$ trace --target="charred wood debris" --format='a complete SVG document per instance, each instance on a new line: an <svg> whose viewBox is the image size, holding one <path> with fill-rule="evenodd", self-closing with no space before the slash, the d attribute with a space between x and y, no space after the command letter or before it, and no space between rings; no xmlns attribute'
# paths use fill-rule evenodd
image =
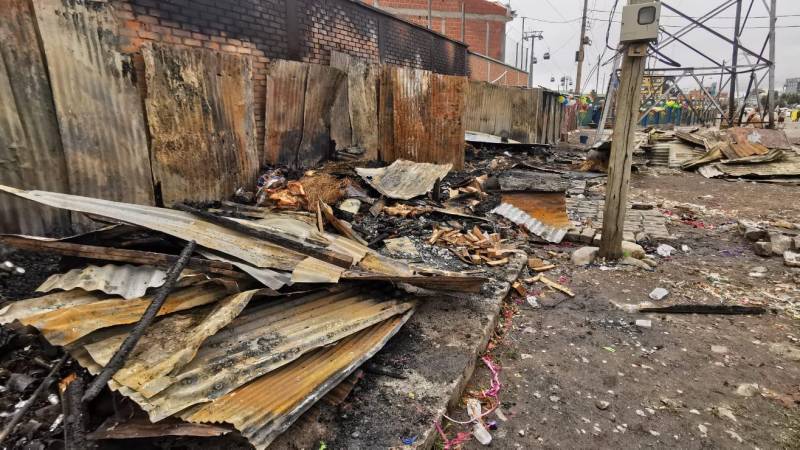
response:
<svg viewBox="0 0 800 450"><path fill-rule="evenodd" d="M545 276L566 254L543 249L545 244L560 244L570 227L565 197L599 197L604 174L578 171L584 154L564 148L555 153L547 145L467 144L466 170L454 172L450 166L399 161L389 164L343 158L306 171L267 166L253 186L243 186L231 199L154 208L37 191L2 190L41 203L87 215L96 226L81 234L58 239L0 235L5 264L0 274L0 324L2 403L6 425L0 438L4 447L89 449L101 440L163 436L218 436L239 431L257 448L264 448L306 410L295 406L277 423L251 422L237 416L221 420L219 412L205 406L225 401L228 396L301 364L311 364L315 353L375 334L380 335L358 349L358 357L297 395L318 400L358 370L404 379L403 374L367 361L390 337L426 295L451 295L455 304L461 292L480 292L484 283L496 283L511 254L522 253L530 262L513 288L521 292L525 283L574 295L569 288ZM309 308L322 308L335 319L338 310L320 300L341 298L356 287L372 309L339 311L362 315L356 325L327 340L285 334L284 345L302 356L276 364L263 363L275 357L268 348L258 361L244 357L228 361L232 365L256 364L264 369L243 376L235 370L209 392L177 392L196 374L192 366L214 345L225 345L225 332L247 324L264 309L283 301L297 316ZM166 345L155 360L146 347L166 337L185 342L189 352ZM269 250L256 256L250 247L267 246ZM187 292L210 297L202 301L188 297ZM285 317L283 328L298 325ZM279 263L264 263L269 256Z"/></svg>

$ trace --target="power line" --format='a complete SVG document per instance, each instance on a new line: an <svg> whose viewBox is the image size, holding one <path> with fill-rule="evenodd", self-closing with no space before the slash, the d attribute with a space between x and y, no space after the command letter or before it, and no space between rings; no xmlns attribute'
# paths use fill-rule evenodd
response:
<svg viewBox="0 0 800 450"><path fill-rule="evenodd" d="M566 21L567 20L565 16L561 13L559 9L554 6L550 1L551 0L545 0L545 1L561 18Z"/></svg>

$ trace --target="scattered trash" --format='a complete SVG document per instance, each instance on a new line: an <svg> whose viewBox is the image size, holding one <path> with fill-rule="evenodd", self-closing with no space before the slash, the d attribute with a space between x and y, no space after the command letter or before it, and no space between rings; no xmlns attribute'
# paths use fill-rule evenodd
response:
<svg viewBox="0 0 800 450"><path fill-rule="evenodd" d="M657 247L656 251L659 256L666 258L670 257L675 250L675 248L669 245L665 244L661 244Z"/></svg>
<svg viewBox="0 0 800 450"><path fill-rule="evenodd" d="M669 291L663 288L659 287L650 292L649 297L654 300L658 301L664 299L669 293Z"/></svg>
<svg viewBox="0 0 800 450"><path fill-rule="evenodd" d="M635 321L635 325L641 328L651 328L652 326L651 320L639 319Z"/></svg>

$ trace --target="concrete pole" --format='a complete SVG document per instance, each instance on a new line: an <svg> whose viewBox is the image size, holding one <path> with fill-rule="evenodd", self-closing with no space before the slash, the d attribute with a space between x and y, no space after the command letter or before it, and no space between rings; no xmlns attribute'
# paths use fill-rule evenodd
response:
<svg viewBox="0 0 800 450"><path fill-rule="evenodd" d="M624 47L620 84L618 89L617 118L615 123L609 165L604 208L604 214L599 256L609 259L619 259L623 257L622 244L627 205L627 200L634 143L634 135L641 102L640 89L646 64L648 43L634 43Z"/></svg>
<svg viewBox="0 0 800 450"><path fill-rule="evenodd" d="M733 49L731 67L731 75L729 96L728 109L728 123L731 128L734 124L734 118L736 111L736 85L737 79L738 47L741 18L742 0L737 0L733 41Z"/></svg>
<svg viewBox="0 0 800 450"><path fill-rule="evenodd" d="M584 0L580 40L578 51L577 73L575 83L575 94L580 96L583 63L584 57L584 43L586 36L586 26L587 16L588 0Z"/></svg>
<svg viewBox="0 0 800 450"><path fill-rule="evenodd" d="M428 0L428 28L431 29L432 29L432 0Z"/></svg>
<svg viewBox="0 0 800 450"><path fill-rule="evenodd" d="M524 51L525 29L525 17L522 17L522 23L521 42L520 40L521 45L520 54L520 62L523 63L524 57ZM520 68L524 70L524 65L520 67Z"/></svg>
<svg viewBox="0 0 800 450"><path fill-rule="evenodd" d="M461 41L465 43L465 22L466 18L465 13L465 3L463 0L461 3Z"/></svg>
<svg viewBox="0 0 800 450"><path fill-rule="evenodd" d="M775 31L776 17L776 10L777 0L771 0L770 9L770 25L769 48L769 59L771 63L769 67L768 93L767 100L767 109L769 128L771 129L775 128L773 111L776 105L775 92L775 65L776 35Z"/></svg>
<svg viewBox="0 0 800 450"><path fill-rule="evenodd" d="M529 62L529 68L528 87L531 88L533 87L533 71L535 52L534 54L534 49L536 37L536 32L533 32L530 36L531 42Z"/></svg>

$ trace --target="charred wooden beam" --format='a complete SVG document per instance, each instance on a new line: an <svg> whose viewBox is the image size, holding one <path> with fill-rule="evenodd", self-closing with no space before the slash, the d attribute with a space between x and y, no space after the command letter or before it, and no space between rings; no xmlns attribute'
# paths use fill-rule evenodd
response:
<svg viewBox="0 0 800 450"><path fill-rule="evenodd" d="M195 241L190 241L182 251L176 263L168 270L164 284L159 288L142 316L125 339L122 344L102 370L88 387L82 398L82 403L86 404L94 399L102 390L115 373L124 365L126 359L155 317L174 287L181 273L187 265L196 245Z"/></svg>
<svg viewBox="0 0 800 450"><path fill-rule="evenodd" d="M175 255L144 251L78 244L59 241L46 241L15 236L0 236L0 244L24 250L39 252L50 252L62 255L97 260L121 262L162 267L169 267L177 262L179 257ZM234 278L243 278L247 276L236 271L234 266L229 263L198 258L190 258L187 267L199 272L216 274Z"/></svg>

